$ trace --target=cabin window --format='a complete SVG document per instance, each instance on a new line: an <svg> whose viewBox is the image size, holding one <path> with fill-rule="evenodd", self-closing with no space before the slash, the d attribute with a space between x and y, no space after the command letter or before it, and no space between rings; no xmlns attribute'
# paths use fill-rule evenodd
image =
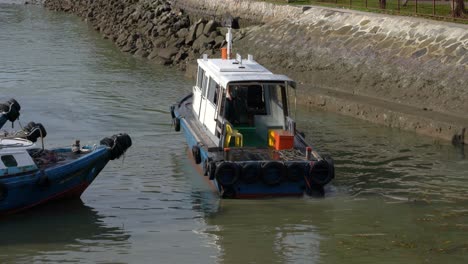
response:
<svg viewBox="0 0 468 264"><path fill-rule="evenodd" d="M207 96L208 100L214 104L215 105L217 105L217 99L219 92L219 86L214 80L210 78L209 86L208 90L208 94Z"/></svg>
<svg viewBox="0 0 468 264"><path fill-rule="evenodd" d="M0 157L6 168L7 167L17 167L18 164L16 160L13 155L4 155Z"/></svg>
<svg viewBox="0 0 468 264"><path fill-rule="evenodd" d="M263 87L260 85L250 85L247 87L246 104L247 102L248 111L253 114L266 114L265 99Z"/></svg>
<svg viewBox="0 0 468 264"><path fill-rule="evenodd" d="M202 96L207 97L207 91L208 89L207 90L208 86L207 88L208 84L208 77L205 75L203 75L202 86Z"/></svg>
<svg viewBox="0 0 468 264"><path fill-rule="evenodd" d="M205 75L205 71L200 67L198 69L197 84L198 88L202 88L203 79Z"/></svg>
<svg viewBox="0 0 468 264"><path fill-rule="evenodd" d="M268 85L270 93L271 100L277 105L282 108L283 108L282 94L281 91L282 87L279 85Z"/></svg>

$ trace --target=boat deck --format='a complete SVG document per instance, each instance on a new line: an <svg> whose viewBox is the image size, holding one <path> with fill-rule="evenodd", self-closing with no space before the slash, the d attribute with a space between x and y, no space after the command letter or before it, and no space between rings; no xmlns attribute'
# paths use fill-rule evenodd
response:
<svg viewBox="0 0 468 264"><path fill-rule="evenodd" d="M242 147L244 148L230 148L230 155L229 160L234 161L259 161L266 160L289 161L299 161L306 160L305 155L298 150L297 149L277 150L270 148Z"/></svg>
<svg viewBox="0 0 468 264"><path fill-rule="evenodd" d="M48 169L51 168L72 162L73 161L92 152L91 150L83 150L82 152L78 153L59 151L50 150L34 149L28 150L28 151L36 164L40 170Z"/></svg>
<svg viewBox="0 0 468 264"><path fill-rule="evenodd" d="M244 142L243 147L236 147L230 146L230 153L229 160L234 161L258 161L267 160L290 161L300 161L307 160L305 157L305 153L296 148L293 149L277 150L268 146L268 141L255 133L255 127L238 126L233 128L236 129L243 134ZM206 130L196 118L192 110L192 100L189 98L182 102L178 109L179 113L187 123L187 126L192 130L192 134L196 136L199 143L211 153L214 155L215 159L220 160L224 160L224 151L218 147L218 143L215 143L212 138L208 136Z"/></svg>

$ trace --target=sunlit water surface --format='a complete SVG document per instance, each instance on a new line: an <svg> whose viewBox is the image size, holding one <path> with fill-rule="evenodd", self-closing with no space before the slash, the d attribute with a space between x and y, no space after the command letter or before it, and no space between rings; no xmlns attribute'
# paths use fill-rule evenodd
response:
<svg viewBox="0 0 468 264"><path fill-rule="evenodd" d="M134 144L124 158L110 163L78 201L50 204L0 220L0 262L29 263L33 262L128 263L468 263L468 163L464 149L413 134L380 127L353 119L332 114L301 109L297 118L299 126L314 143L315 148L331 153L336 161L337 177L324 199L309 198L262 200L220 200L212 194L189 162L182 134L174 132L170 124L169 105L190 91L191 82L176 70L162 67L120 52L110 41L104 40L84 23L74 16L50 12L34 6L0 4L0 100L16 98L22 106L21 124L31 121L42 122L47 130L46 147L69 145L76 139L92 145L104 137L120 132L130 133Z"/></svg>

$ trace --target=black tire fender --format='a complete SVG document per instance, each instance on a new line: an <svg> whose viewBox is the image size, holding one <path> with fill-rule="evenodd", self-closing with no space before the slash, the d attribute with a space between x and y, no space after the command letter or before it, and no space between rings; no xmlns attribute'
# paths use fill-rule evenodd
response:
<svg viewBox="0 0 468 264"><path fill-rule="evenodd" d="M192 153L194 160L196 164L200 164L201 162L201 154L200 147L198 145L194 145L192 148Z"/></svg>
<svg viewBox="0 0 468 264"><path fill-rule="evenodd" d="M269 161L262 164L261 174L261 178L264 183L268 185L279 185L285 176L285 167L283 163L278 161Z"/></svg>
<svg viewBox="0 0 468 264"><path fill-rule="evenodd" d="M258 162L248 162L242 165L241 175L241 179L245 182L249 184L253 183L258 181L260 172L260 167Z"/></svg>
<svg viewBox="0 0 468 264"><path fill-rule="evenodd" d="M323 186L330 182L333 178L331 168L332 168L326 160L320 160L315 162L312 166L310 170L310 176L309 178L311 183L312 183L319 186Z"/></svg>
<svg viewBox="0 0 468 264"><path fill-rule="evenodd" d="M330 172L329 172L331 179L334 179L335 177L335 166L333 158L329 155L322 155L323 159L326 160L329 165Z"/></svg>
<svg viewBox="0 0 468 264"><path fill-rule="evenodd" d="M230 162L223 162L217 166L215 172L216 181L224 187L227 186L231 186L237 182L239 178L239 169L236 163Z"/></svg>
<svg viewBox="0 0 468 264"><path fill-rule="evenodd" d="M170 108L171 117L173 120L176 116L175 115L174 109L175 111L175 107L173 104Z"/></svg>
<svg viewBox="0 0 468 264"><path fill-rule="evenodd" d="M291 162L286 165L287 172L287 176L288 180L293 182L297 182L304 179L304 178L309 176L309 170L310 172L309 164L305 162Z"/></svg>
<svg viewBox="0 0 468 264"><path fill-rule="evenodd" d="M180 119L176 117L177 118L172 119L174 120L174 128L176 132L179 132L180 130Z"/></svg>
<svg viewBox="0 0 468 264"><path fill-rule="evenodd" d="M215 179L216 171L216 167L217 167L215 162L214 161L210 161L207 165L208 166L207 169L207 176L208 176L210 180L214 180Z"/></svg>

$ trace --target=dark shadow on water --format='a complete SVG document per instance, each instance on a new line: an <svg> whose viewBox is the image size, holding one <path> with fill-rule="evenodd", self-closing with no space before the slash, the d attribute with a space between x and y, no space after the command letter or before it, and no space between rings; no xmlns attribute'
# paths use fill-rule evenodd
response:
<svg viewBox="0 0 468 264"><path fill-rule="evenodd" d="M30 210L0 219L0 232L1 236L0 243L0 259L7 259L16 260L15 255L22 258L34 257L39 254L43 255L49 252L66 251L80 251L87 247L92 246L105 247L110 245L118 247L126 247L130 236L126 231L119 227L108 226L104 221L104 217L100 216L95 209L85 205L81 200L71 200L55 202L37 207Z"/></svg>

